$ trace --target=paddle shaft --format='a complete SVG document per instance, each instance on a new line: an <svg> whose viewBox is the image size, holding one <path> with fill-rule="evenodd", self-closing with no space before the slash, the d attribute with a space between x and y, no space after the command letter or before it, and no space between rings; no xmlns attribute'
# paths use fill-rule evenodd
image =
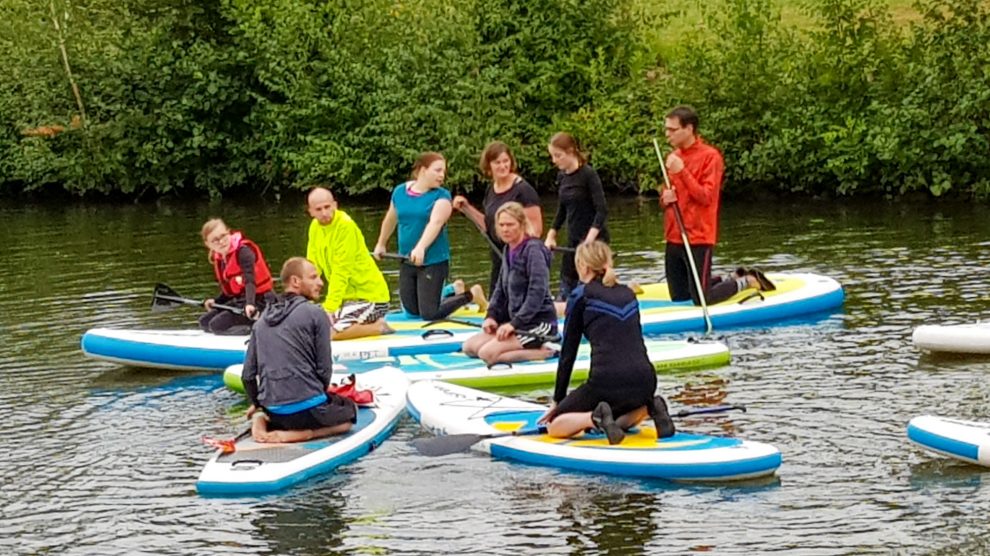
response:
<svg viewBox="0 0 990 556"><path fill-rule="evenodd" d="M692 274L697 290L706 325L706 336L712 334L713 326L706 302L704 289L702 286L696 263L691 249L679 204L675 200L673 207L676 220ZM655 150L662 172L666 189L674 189L671 185L663 157L658 142L654 137L653 142Z"/></svg>
<svg viewBox="0 0 990 556"><path fill-rule="evenodd" d="M383 253L379 256L383 259L389 259L402 261L404 262L408 260L407 256L397 253Z"/></svg>
<svg viewBox="0 0 990 556"><path fill-rule="evenodd" d="M192 299L175 296L160 294L156 293L154 297L160 299L179 302L188 305L203 306L203 302ZM243 314L243 309L236 307L223 304L218 304L214 303L212 308L216 308L226 310L236 314Z"/></svg>
<svg viewBox="0 0 990 556"><path fill-rule="evenodd" d="M428 322L421 327L427 327L444 322L477 328L483 328L483 324L454 318L445 318ZM514 333L518 336L530 337L545 343L556 343L556 338L550 336L524 331L516 330Z"/></svg>

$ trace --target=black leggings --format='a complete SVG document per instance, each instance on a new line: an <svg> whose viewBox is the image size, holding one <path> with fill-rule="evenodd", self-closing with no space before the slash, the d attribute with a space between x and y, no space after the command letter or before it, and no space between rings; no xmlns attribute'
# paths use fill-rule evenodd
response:
<svg viewBox="0 0 990 556"><path fill-rule="evenodd" d="M459 308L469 303L472 299L472 295L468 291L463 294L449 296L441 300L442 289L449 273L449 261L420 267L405 263L401 264L399 277L400 299L404 310L425 320L436 320L445 318Z"/></svg>
<svg viewBox="0 0 990 556"><path fill-rule="evenodd" d="M575 252L567 251L560 254L561 263L560 272L560 288L557 301L566 301L570 295L571 291L577 287L579 280L575 260ZM576 249L577 246L568 246L572 249Z"/></svg>
<svg viewBox="0 0 990 556"><path fill-rule="evenodd" d="M244 335L249 334L254 321L241 314L237 314L224 309L214 308L201 315L199 319L199 326L204 331L219 335ZM257 316L261 313L267 304L274 302L277 298L274 292L270 291L256 296L256 304ZM225 305L243 308L246 300L242 297L224 302Z"/></svg>
<svg viewBox="0 0 990 556"><path fill-rule="evenodd" d="M692 300L695 305L701 305L694 279L684 245L667 242L665 253L665 270L669 293L672 301L681 301ZM706 304L715 304L725 300L738 293L739 288L735 280L723 280L713 285L711 278L711 262L713 249L713 245L692 245L691 250L701 283L705 285L705 298Z"/></svg>

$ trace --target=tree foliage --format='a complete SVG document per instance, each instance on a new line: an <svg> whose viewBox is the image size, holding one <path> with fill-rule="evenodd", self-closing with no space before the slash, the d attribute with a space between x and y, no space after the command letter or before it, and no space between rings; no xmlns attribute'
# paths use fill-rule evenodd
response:
<svg viewBox="0 0 990 556"><path fill-rule="evenodd" d="M901 194L912 191L985 197L990 195L987 149L990 124L990 17L985 1L918 0L916 22L895 24L879 0L805 0L802 26L786 25L772 0L714 0L698 3L703 21L679 35L676 49L656 48L649 41L678 12L674 4L621 0L469 0L453 3L442 0L6 0L0 8L0 188L8 193L54 190L139 197L172 194L220 196L234 191L265 192L323 183L355 193L390 187L405 176L417 152L439 149L448 157L452 187L471 187L478 153L489 140L502 139L514 147L525 175L543 188L553 181L544 146L552 132L567 129L580 139L610 186L646 189L655 186L659 176L651 144L667 110L679 103L693 104L702 112L702 133L726 153L729 192L781 191L811 194Z"/></svg>

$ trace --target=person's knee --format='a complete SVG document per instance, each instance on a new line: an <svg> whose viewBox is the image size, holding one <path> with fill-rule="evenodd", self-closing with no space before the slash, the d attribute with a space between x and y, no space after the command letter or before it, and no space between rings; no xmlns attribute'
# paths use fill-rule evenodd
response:
<svg viewBox="0 0 990 556"><path fill-rule="evenodd" d="M496 346L497 342L488 342L477 351L477 356L486 362L486 364L491 365L498 362L498 358L502 351Z"/></svg>

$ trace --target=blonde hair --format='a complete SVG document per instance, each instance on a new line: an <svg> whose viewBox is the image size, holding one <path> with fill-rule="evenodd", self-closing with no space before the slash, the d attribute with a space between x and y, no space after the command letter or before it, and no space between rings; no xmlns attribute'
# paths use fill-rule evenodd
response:
<svg viewBox="0 0 990 556"><path fill-rule="evenodd" d="M497 225L499 218L502 213L507 213L521 225L528 236L535 237L535 231L532 224L526 216L524 207L519 202L514 201L503 204L499 207L495 214L495 224Z"/></svg>
<svg viewBox="0 0 990 556"><path fill-rule="evenodd" d="M613 255L611 249L606 243L597 240L590 243L583 243L577 247L575 255L575 262L585 267L596 275L602 277L603 284L608 287L613 287L618 283L616 274L613 269Z"/></svg>
<svg viewBox="0 0 990 556"><path fill-rule="evenodd" d="M223 220L219 218L211 218L202 225L201 232L202 240L206 242L210 234L215 230L220 227L227 228L227 227Z"/></svg>

